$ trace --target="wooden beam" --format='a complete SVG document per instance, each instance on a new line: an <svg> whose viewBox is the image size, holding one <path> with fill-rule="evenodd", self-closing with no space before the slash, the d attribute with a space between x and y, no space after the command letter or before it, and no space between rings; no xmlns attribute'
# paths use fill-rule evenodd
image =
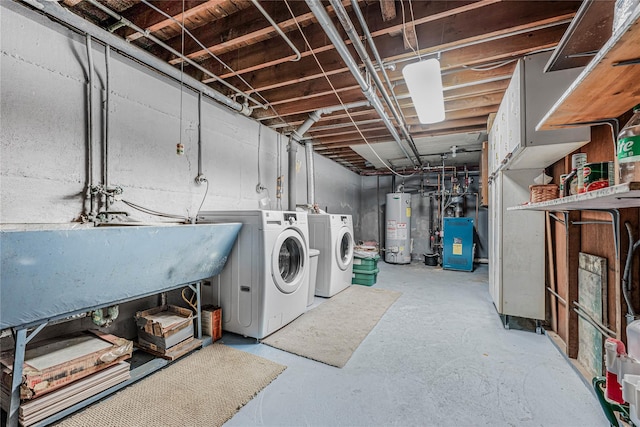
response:
<svg viewBox="0 0 640 427"><path fill-rule="evenodd" d="M409 50L415 53L419 50L418 41L414 25L409 24L404 28L402 32L403 38L403 45L405 50L407 51Z"/></svg>
<svg viewBox="0 0 640 427"><path fill-rule="evenodd" d="M229 1L227 0L188 0L184 2L184 17L182 12L183 8L183 1L151 1L152 4L179 22L186 21L199 14L215 9L220 10L219 6ZM175 22L159 13L143 3L139 3L120 13L125 18L133 22L138 26L152 33L157 32L171 25L178 26ZM133 41L143 37L143 35L129 28L124 28L118 32L129 41ZM234 6L231 12L237 12L239 9Z"/></svg>
<svg viewBox="0 0 640 427"><path fill-rule="evenodd" d="M486 124L483 125L454 128L451 128L418 133L413 135L414 138L421 138L438 136L456 134L470 133L474 133L486 131Z"/></svg>
<svg viewBox="0 0 640 427"><path fill-rule="evenodd" d="M350 127L337 129L332 129L324 130L317 132L313 133L312 138L315 140L323 140L330 137L349 136L360 135L356 129L352 124ZM380 122L376 124L370 124L358 125L358 127L363 133L368 132L379 131L384 132L388 132L387 128Z"/></svg>
<svg viewBox="0 0 640 427"><path fill-rule="evenodd" d="M314 98L312 102L287 102L289 103L279 105L275 108L280 116L286 116L292 114L296 114L315 111L320 108L325 107L339 105L340 102L334 93L327 93L329 94ZM340 97L345 104L365 100L364 96L361 90L359 88L340 93ZM253 117L259 117L264 114L272 116L273 112L268 110L263 110L259 112L254 112L255 116Z"/></svg>
<svg viewBox="0 0 640 427"><path fill-rule="evenodd" d="M221 59L241 74L255 71L265 66L274 66L288 62L293 57L287 52L284 56L282 50L274 50L271 41L264 41L254 40L252 44L241 46L233 53L222 55ZM417 17L427 13L435 14L433 19L441 19L446 16L458 14L469 9L468 4L476 4L476 8L481 6L476 3L488 4L486 2L455 2L414 2L414 11ZM304 31L311 47L316 53L334 49L321 26L315 22L304 27ZM383 23L378 8L366 8L363 12L371 30L379 35L388 33L387 28L402 28L402 19L398 18L388 23ZM312 56L301 35L296 31L292 31L288 36L294 45L301 51L303 56ZM214 59L205 61L204 66L211 69L215 74L225 78L230 76L229 72ZM333 16L333 8L327 8L328 13ZM334 19L337 28L341 28L340 24ZM348 1L344 0L343 4L348 5Z"/></svg>
<svg viewBox="0 0 640 427"><path fill-rule="evenodd" d="M426 26L420 26L415 29L420 45L420 52L426 54L442 51L461 46L462 42L466 45L494 40L541 29L546 27L567 24L571 21L580 2L555 2L537 1L535 2L520 2L517 8L506 7L502 4L493 4L483 9L483 15L492 17L482 21L482 25L478 25L478 13L466 13ZM386 61L416 56L413 52L406 52L403 42L396 37L382 36L375 39L377 47L384 55Z"/></svg>
<svg viewBox="0 0 640 427"><path fill-rule="evenodd" d="M260 94L268 100L270 105L275 106L289 102L310 101L314 98L324 96L334 92L326 79L320 78L296 83L284 87L266 91L261 91ZM461 87L451 90L445 86L445 98L450 99L466 96L470 94L475 94L486 93L499 90L504 90L508 84L510 76L501 72L493 77L482 76L480 73L470 72L465 79L465 84ZM331 80L335 89L340 93L341 92L352 90L360 90L353 76L349 71L333 75ZM405 84L401 83L395 87L395 94L401 96L408 96L408 91ZM475 82L471 81L471 76L478 78L484 77L488 78L489 82L482 82L476 85ZM509 71L513 67L504 67Z"/></svg>
<svg viewBox="0 0 640 427"><path fill-rule="evenodd" d="M574 359L578 357L579 346L578 327L578 314L573 310L574 306L573 301L578 301L578 283L579 255L581 247L581 235L580 226L572 224L580 221L581 213L578 211L570 211L564 219L568 221L567 225L566 248L567 263L566 280L567 287L565 296L568 306L568 314L564 320L566 322L565 326L568 334L566 343L567 345L567 356Z"/></svg>
<svg viewBox="0 0 640 427"><path fill-rule="evenodd" d="M260 42L274 37L278 34L258 9L252 6L232 15L214 25L208 25L197 28L191 32L200 42L216 55L235 50L240 46ZM284 2L268 1L260 4L285 33L296 28L294 20ZM190 37L185 37L184 54L191 59L208 57L208 53L194 40ZM313 19L313 15L304 2L288 2L301 25ZM151 53L163 57L174 65L182 61L178 58L174 58L159 47L151 48ZM177 36L165 42L175 50L181 51L181 37ZM281 42L279 35L276 41Z"/></svg>
<svg viewBox="0 0 640 427"><path fill-rule="evenodd" d="M452 120L448 119L442 122L433 124L422 124L409 126L409 130L412 135L439 130L443 130L447 129L486 125L487 116L483 116L471 117L462 119Z"/></svg>
<svg viewBox="0 0 640 427"><path fill-rule="evenodd" d="M456 128L452 128L437 130L435 130L413 134L414 138L420 138L454 134L457 133L465 133L480 132L486 130L486 123L483 125L471 126ZM327 140L320 140L316 141L325 146L331 148L342 148L366 143L360 138L356 139L349 139ZM367 136L369 143L389 142L393 142L393 139L389 136L371 135L373 136Z"/></svg>
<svg viewBox="0 0 640 427"><path fill-rule="evenodd" d="M470 118L475 117L488 117L489 114L497 112L499 107L499 103L495 105L489 105L485 106L459 110L446 112L446 121L450 121ZM407 125L412 126L417 125L417 126L421 125L416 115L407 115Z"/></svg>
<svg viewBox="0 0 640 427"><path fill-rule="evenodd" d="M396 11L395 0L379 0L380 4L382 21L387 22L396 18Z"/></svg>
<svg viewBox="0 0 640 427"><path fill-rule="evenodd" d="M510 80L516 65L515 60L502 66L485 70L465 68L464 69L458 68L452 70L448 70L444 72L442 77L445 90L449 88L455 88L472 84L477 84L477 82L484 82L501 80L505 79ZM389 77L398 81L402 79L401 73L394 73ZM504 40L508 43L510 40Z"/></svg>
<svg viewBox="0 0 640 427"><path fill-rule="evenodd" d="M463 109L476 108L491 105L500 104L505 91L490 93L449 100L445 100L445 111L453 111ZM293 114L308 113L323 107L338 105L340 103L334 94L329 94L324 96L313 98L313 103L301 102L296 102L279 105L275 108L279 115L283 117ZM355 89L339 94L345 104L365 100L364 96L359 89ZM264 119L273 117L273 111L267 110L254 111L253 118ZM410 99L399 100L403 109L410 108L412 116L414 115L413 106Z"/></svg>
<svg viewBox="0 0 640 427"><path fill-rule="evenodd" d="M282 79L282 68L276 74L271 68L282 63L285 71L290 67L294 68L297 82L322 77L313 58L306 58L296 63L285 64L273 59L282 58L282 49L270 49L268 43L254 45L256 51L246 55L239 51L228 57L224 56L221 58L239 73L251 72L250 84L259 91L290 85L291 81ZM509 16L502 14L508 24L493 25L495 31L490 35L505 37L513 31L520 31L524 28L534 28L541 25L547 26L555 21L564 19L554 18L552 13L539 7L531 17L523 12L518 14L514 12ZM481 32L468 28L476 26L478 16L458 17L454 20L443 22L444 26L453 26L452 34L447 33L447 38L440 44L431 43L435 49L445 46L449 49L469 43L478 43ZM347 71L341 59L334 51L332 45L327 45L325 33L320 27L312 31L310 26L304 29L315 41L312 45L325 69L331 74L340 73ZM397 45L399 38L383 35L375 41L388 60L390 55L381 45ZM213 72L226 78L232 75L213 59L202 63ZM534 49L540 49L540 43L534 39L545 38L539 32L518 38L530 41ZM442 60L443 71L464 65L454 59ZM493 60L500 60L506 57L489 56L483 60L476 60L475 64L481 64ZM509 39L491 45L500 45L504 53L513 40ZM565 26L553 33L553 43L557 43L562 34L558 36L558 32L564 33ZM395 73L391 73L392 81L401 78L401 66ZM466 50L482 52L485 45L476 46ZM291 38L300 49L306 50L303 42ZM424 37L431 39L437 38L435 33ZM533 4L541 3L548 8L547 2L529 2ZM263 65L269 69L261 72ZM439 41L442 35L438 33L437 37ZM203 81L210 82L211 78ZM530 22L531 18L537 20ZM523 9L529 10L529 6ZM270 80L267 76L273 76Z"/></svg>
<svg viewBox="0 0 640 427"><path fill-rule="evenodd" d="M271 105L277 105L288 102L295 102L312 99L312 98L324 96L333 92L332 86L323 78L294 83L287 86L265 91L260 91L261 95L268 99ZM342 92L352 90L360 90L360 87L353 76L350 72L342 72L344 73L335 74L331 79L333 86L338 92Z"/></svg>
<svg viewBox="0 0 640 427"><path fill-rule="evenodd" d="M453 69L460 68L464 65L477 65L490 61L502 61L510 59L515 55L522 55L543 49L553 47L562 36L565 29L565 25L558 27L553 27L533 32L527 37L515 37L511 40L498 40L485 43L481 46L472 46L442 53L441 61L445 70L449 67ZM270 69L262 70L252 74L249 80L253 87L258 88L265 87L269 88L282 87L301 82L325 77L318 71L317 64L307 64L303 58L295 67L291 78L282 80L282 70ZM318 56L329 75L333 75L343 73L347 71L340 57L336 57L335 52L325 52ZM299 105L303 111L307 111L336 104L322 104L313 106ZM262 112L255 117L262 118L269 115L269 112Z"/></svg>

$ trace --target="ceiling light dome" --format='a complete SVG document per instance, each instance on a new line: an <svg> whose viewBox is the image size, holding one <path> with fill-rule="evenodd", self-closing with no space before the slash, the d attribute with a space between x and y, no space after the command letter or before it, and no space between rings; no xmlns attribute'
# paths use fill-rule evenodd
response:
<svg viewBox="0 0 640 427"><path fill-rule="evenodd" d="M435 123L443 121L445 117L443 90L440 64L437 59L433 58L423 61L410 64L404 67L402 72L419 119L420 123L427 124Z"/></svg>

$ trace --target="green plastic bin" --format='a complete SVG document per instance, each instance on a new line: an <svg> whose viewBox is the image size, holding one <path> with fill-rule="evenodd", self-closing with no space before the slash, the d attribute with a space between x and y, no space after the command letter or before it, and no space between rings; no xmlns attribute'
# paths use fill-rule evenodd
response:
<svg viewBox="0 0 640 427"><path fill-rule="evenodd" d="M356 284L360 285L371 286L375 284L377 279L377 273L380 271L377 268L371 271L367 270L361 270L354 268L352 274L352 284Z"/></svg>
<svg viewBox="0 0 640 427"><path fill-rule="evenodd" d="M370 272L377 269L377 264L379 257L381 256L377 255L373 258L362 258L355 256L353 260L353 268L361 271L365 271Z"/></svg>

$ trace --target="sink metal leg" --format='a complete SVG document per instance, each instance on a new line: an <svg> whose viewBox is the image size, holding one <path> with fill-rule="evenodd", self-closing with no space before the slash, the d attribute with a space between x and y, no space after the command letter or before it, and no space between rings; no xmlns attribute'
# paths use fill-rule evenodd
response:
<svg viewBox="0 0 640 427"><path fill-rule="evenodd" d="M22 379L22 370L24 362L27 339L27 328L23 329L18 329L15 334L15 347L12 380L10 403L8 415L8 427L17 427L18 425L20 400L20 387Z"/></svg>
<svg viewBox="0 0 640 427"><path fill-rule="evenodd" d="M41 324L27 336L27 327L14 330L14 336L15 344L11 391L7 425L9 427L17 427L19 419L20 395L20 388L22 380L23 367L25 358L26 346L48 323L46 322Z"/></svg>

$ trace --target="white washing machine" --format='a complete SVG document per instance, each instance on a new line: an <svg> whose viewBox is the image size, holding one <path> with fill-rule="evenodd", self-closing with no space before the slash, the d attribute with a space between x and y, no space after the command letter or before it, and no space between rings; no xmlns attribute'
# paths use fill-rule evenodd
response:
<svg viewBox="0 0 640 427"><path fill-rule="evenodd" d="M309 224L309 237L310 247L320 250L316 282L315 295L323 297L331 297L351 285L354 245L352 215L322 214L309 214L308 218Z"/></svg>
<svg viewBox="0 0 640 427"><path fill-rule="evenodd" d="M213 278L211 288L203 287L203 301L210 302L222 308L222 326L224 330L259 339L263 338L281 328L305 312L307 303L309 272L309 245L307 215L305 212L291 212L260 210L253 211L215 211L201 212L196 220L200 223L228 222L232 220L243 224L225 267L221 274Z"/></svg>

